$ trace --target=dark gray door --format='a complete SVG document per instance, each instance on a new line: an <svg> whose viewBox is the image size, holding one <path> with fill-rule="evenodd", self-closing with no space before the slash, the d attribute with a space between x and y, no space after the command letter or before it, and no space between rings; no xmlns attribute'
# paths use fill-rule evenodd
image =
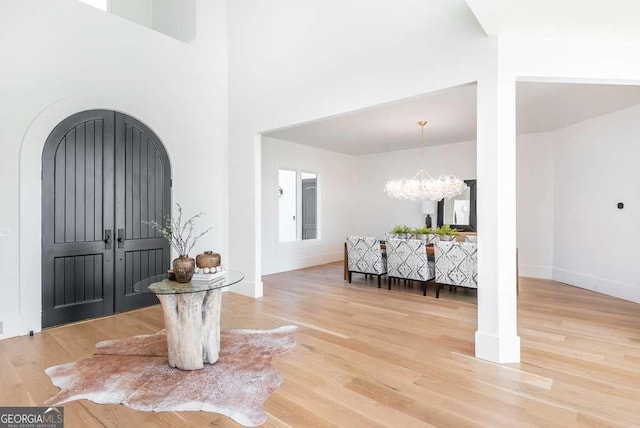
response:
<svg viewBox="0 0 640 428"><path fill-rule="evenodd" d="M111 111L93 110L76 114L64 120L49 135L43 151L43 208L42 259L43 327L111 314L158 302L154 296L133 296L132 283L143 277L163 272L169 265L169 247L167 242L145 236L144 245L140 241L143 235L131 234L131 240L127 240L126 230L137 228L141 231L143 219L160 221L170 212L170 169L167 155L157 137L146 127L128 116ZM127 187L136 199L128 204L139 213L137 217L125 218ZM130 137L126 136L126 123L134 124L137 134L131 128Z"/></svg>
<svg viewBox="0 0 640 428"><path fill-rule="evenodd" d="M170 189L170 175L168 158L163 146L155 134L142 123L129 116L117 114L115 120L116 150L115 206L116 236L116 246L115 307L117 312L157 303L158 299L154 295L134 293L133 286L139 280L165 272L170 267L170 248L168 242L155 230L146 223L152 221L162 224L164 218L170 215L171 206Z"/></svg>
<svg viewBox="0 0 640 428"><path fill-rule="evenodd" d="M302 238L303 240L310 239L317 239L317 178L311 179L302 179Z"/></svg>

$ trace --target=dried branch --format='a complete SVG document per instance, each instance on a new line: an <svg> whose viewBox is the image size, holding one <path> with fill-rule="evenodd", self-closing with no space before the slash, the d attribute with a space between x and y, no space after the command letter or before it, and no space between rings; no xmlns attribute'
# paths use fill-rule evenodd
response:
<svg viewBox="0 0 640 428"><path fill-rule="evenodd" d="M171 247L175 249L180 256L188 256L189 252L193 249L198 240L212 229L211 227L207 229L195 237L193 237L193 232L195 228L196 220L204 215L204 212L200 212L183 222L183 213L181 205L177 203L178 211L178 215L172 219L170 216L165 216L162 226L155 221L143 221L142 223L147 224L157 231L170 243Z"/></svg>

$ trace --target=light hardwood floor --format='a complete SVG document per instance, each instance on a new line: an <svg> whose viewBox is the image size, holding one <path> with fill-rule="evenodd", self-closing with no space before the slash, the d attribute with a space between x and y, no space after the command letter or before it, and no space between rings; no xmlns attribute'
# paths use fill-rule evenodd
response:
<svg viewBox="0 0 640 428"><path fill-rule="evenodd" d="M355 274L352 285L342 280L342 263L327 265L264 277L264 298L256 300L225 292L222 307L222 328L268 328L297 323L296 349L276 357L273 364L285 378L284 385L267 400L268 426L410 427L415 426L565 427L572 426L640 426L640 305L545 280L520 279L518 331L522 342L522 363L502 366L473 358L476 317L476 292L441 293L440 299L435 300L433 286L424 298L419 286L395 285L393 290L377 289L376 282ZM159 306L111 317L46 330L39 335L0 340L0 405L37 405L57 391L44 373L45 367L72 361L92 353L96 341L155 332L164 327ZM118 405L97 405L84 400L64 406L68 427L191 426L238 426L225 416L201 412L143 413Z"/></svg>

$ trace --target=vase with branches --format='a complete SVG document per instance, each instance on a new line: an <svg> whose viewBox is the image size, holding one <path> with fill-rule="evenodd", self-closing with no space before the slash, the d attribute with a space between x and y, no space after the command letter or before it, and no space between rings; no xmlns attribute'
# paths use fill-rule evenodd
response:
<svg viewBox="0 0 640 428"><path fill-rule="evenodd" d="M195 268L195 260L189 256L190 251L194 248L199 239L211 230L211 227L196 235L194 233L197 220L206 213L200 212L183 221L183 211L180 204L176 202L178 214L173 218L169 216L165 217L163 224L160 224L155 221L144 222L161 234L177 252L179 257L173 260L173 270L177 281L184 283L189 282L193 275Z"/></svg>

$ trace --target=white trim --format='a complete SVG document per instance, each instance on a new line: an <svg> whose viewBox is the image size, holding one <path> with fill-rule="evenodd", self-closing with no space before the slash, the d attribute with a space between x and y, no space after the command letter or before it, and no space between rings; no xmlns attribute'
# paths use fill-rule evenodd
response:
<svg viewBox="0 0 640 428"><path fill-rule="evenodd" d="M245 279L239 283L229 287L229 291L235 293L254 298L259 298L263 296L263 285L262 281L256 282L249 281Z"/></svg>
<svg viewBox="0 0 640 428"><path fill-rule="evenodd" d="M333 252L335 253L330 253L312 256L303 256L295 258L289 257L266 261L264 267L263 274L266 275L299 269L331 263L344 260L344 256L343 252Z"/></svg>
<svg viewBox="0 0 640 428"><path fill-rule="evenodd" d="M640 304L640 286L632 284L621 283L598 277L559 268L554 268L552 278L553 280L577 287L608 295Z"/></svg>
<svg viewBox="0 0 640 428"><path fill-rule="evenodd" d="M552 275L553 269L551 266L543 266L535 265L519 264L519 276L524 277L528 277L542 279L552 279Z"/></svg>
<svg viewBox="0 0 640 428"><path fill-rule="evenodd" d="M10 338L16 336L23 335L28 333L28 331L17 330L16 327L22 325L21 320L19 314L15 313L10 313L6 314L3 314L1 320L4 324L3 332L0 336L0 340Z"/></svg>
<svg viewBox="0 0 640 428"><path fill-rule="evenodd" d="M520 363L520 340L519 336L510 336L504 337L494 336L489 334L476 331L475 336L475 356L478 358L498 363Z"/></svg>
<svg viewBox="0 0 640 428"><path fill-rule="evenodd" d="M262 272L262 188L261 184L262 180L262 134L255 134L254 139L254 176L253 185L255 194L254 201L254 246L253 250L254 262L254 276L247 281L243 281L235 287L240 293L251 297L258 298L263 296L263 285L261 280Z"/></svg>
<svg viewBox="0 0 640 428"><path fill-rule="evenodd" d="M276 248L284 250L289 250L294 249L305 248L318 247L323 245L322 239L312 239L296 241L290 241L276 242Z"/></svg>

